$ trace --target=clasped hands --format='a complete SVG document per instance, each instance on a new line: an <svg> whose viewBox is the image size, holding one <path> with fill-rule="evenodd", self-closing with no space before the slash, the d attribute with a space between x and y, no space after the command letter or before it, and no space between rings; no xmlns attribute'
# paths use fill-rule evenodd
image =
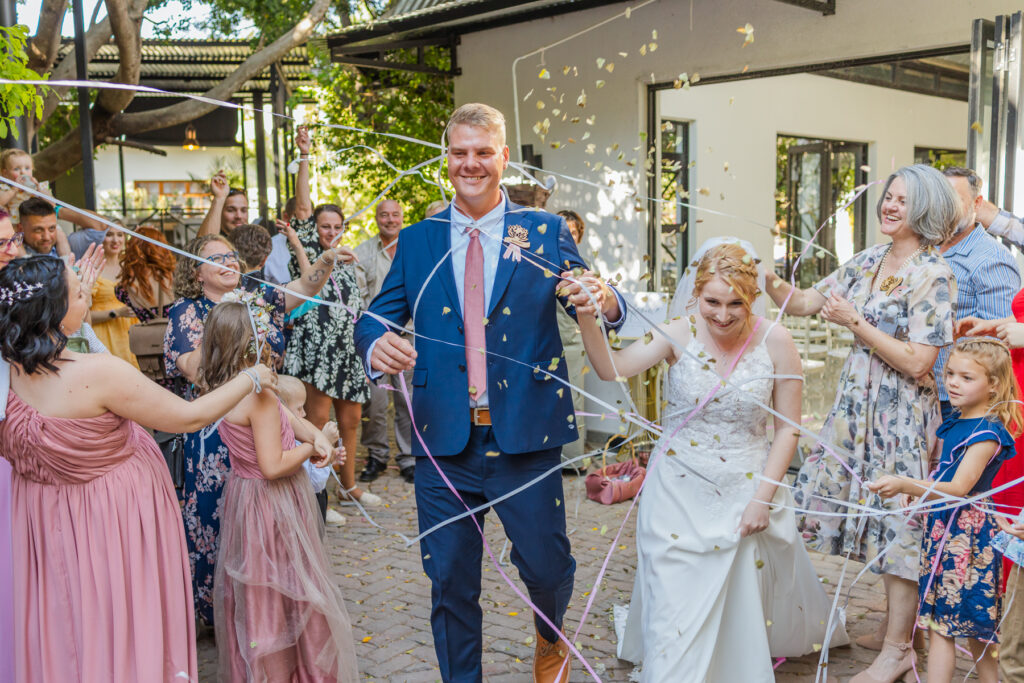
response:
<svg viewBox="0 0 1024 683"><path fill-rule="evenodd" d="M613 294L610 286L599 278L593 271L584 270L578 274L574 271L566 271L561 273L562 283L555 292L560 296L567 296L569 303L575 307L577 315L588 314L597 317L599 313L613 319L618 318L620 314L617 297Z"/></svg>

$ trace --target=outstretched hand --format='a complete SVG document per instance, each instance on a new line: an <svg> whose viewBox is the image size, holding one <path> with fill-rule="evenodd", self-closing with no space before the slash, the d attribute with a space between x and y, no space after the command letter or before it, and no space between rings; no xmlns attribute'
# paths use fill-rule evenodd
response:
<svg viewBox="0 0 1024 683"><path fill-rule="evenodd" d="M371 355L370 364L373 369L386 374L398 374L414 367L417 354L412 344L395 333L388 331L377 340Z"/></svg>
<svg viewBox="0 0 1024 683"><path fill-rule="evenodd" d="M903 480L901 477L892 475L885 475L872 482L868 482L864 485L867 489L877 494L883 498L891 498L905 492L903 488Z"/></svg>
<svg viewBox="0 0 1024 683"><path fill-rule="evenodd" d="M956 322L955 332L958 337L973 336L994 336L999 326L1004 320L985 320L975 316L968 316Z"/></svg>

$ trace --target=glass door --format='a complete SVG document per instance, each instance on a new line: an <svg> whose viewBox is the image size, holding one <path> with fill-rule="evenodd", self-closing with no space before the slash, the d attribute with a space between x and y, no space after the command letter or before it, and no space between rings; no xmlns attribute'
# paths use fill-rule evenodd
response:
<svg viewBox="0 0 1024 683"><path fill-rule="evenodd" d="M867 145L863 143L829 140L815 140L797 139L780 136L778 146L780 155L779 164L785 168L779 196L785 200L784 211L780 210L780 236L785 242L785 256L776 269L788 279L796 271L797 286L808 288L865 247L865 205L863 196L851 203L857 187L866 182L866 167ZM813 247L806 247L813 239ZM827 224L818 232L827 219Z"/></svg>

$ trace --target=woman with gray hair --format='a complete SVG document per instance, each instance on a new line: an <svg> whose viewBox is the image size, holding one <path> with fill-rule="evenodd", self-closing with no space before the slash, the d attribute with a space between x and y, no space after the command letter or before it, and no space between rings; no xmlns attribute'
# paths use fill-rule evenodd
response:
<svg viewBox="0 0 1024 683"><path fill-rule="evenodd" d="M853 678L851 683L891 683L912 668L911 636L916 613L921 533L918 519L898 513L899 498L884 500L863 485L885 474L925 478L940 416L932 368L941 347L953 342L953 303L956 299L955 279L936 246L950 237L960 218L960 203L951 185L938 170L921 164L902 168L888 178L877 207L880 231L892 241L863 250L815 286L805 290L796 289L775 274L767 273L767 294L788 313L805 316L820 313L825 320L845 327L854 334L854 345L842 371L837 396L816 443L797 476L795 498L798 506L810 512L797 517L806 544L812 549L866 563L874 573L882 574L888 602L888 623L882 649L870 667ZM870 506L890 514L841 516L855 511L845 503Z"/></svg>

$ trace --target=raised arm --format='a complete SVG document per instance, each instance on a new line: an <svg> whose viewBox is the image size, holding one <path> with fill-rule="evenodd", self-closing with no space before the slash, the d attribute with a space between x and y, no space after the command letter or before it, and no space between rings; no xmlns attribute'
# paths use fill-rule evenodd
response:
<svg viewBox="0 0 1024 683"><path fill-rule="evenodd" d="M211 180L210 186L213 199L210 207L197 233L197 237L220 234L221 228L221 217L230 188L228 180L224 172L220 170Z"/></svg>
<svg viewBox="0 0 1024 683"><path fill-rule="evenodd" d="M299 169L297 173L295 182L296 202L294 219L305 220L312 216L313 209L310 188L309 157L311 145L311 140L306 126L298 126L296 137L296 146L300 152L299 161Z"/></svg>
<svg viewBox="0 0 1024 683"><path fill-rule="evenodd" d="M781 308L785 304L785 313L798 316L808 316L816 314L821 310L826 300L825 296L813 288L807 289L801 289L797 288L777 275L770 267L765 269L766 292L773 302Z"/></svg>
<svg viewBox="0 0 1024 683"><path fill-rule="evenodd" d="M285 305L286 311L291 311L303 303L306 299L290 294L289 290L308 297L314 297L320 292L329 280L336 260L338 256L337 251L333 249L325 250L314 264L310 266L304 250L300 248L297 252L302 255L300 261L301 276L286 285L285 298ZM302 261L307 264L307 268L301 268Z"/></svg>

